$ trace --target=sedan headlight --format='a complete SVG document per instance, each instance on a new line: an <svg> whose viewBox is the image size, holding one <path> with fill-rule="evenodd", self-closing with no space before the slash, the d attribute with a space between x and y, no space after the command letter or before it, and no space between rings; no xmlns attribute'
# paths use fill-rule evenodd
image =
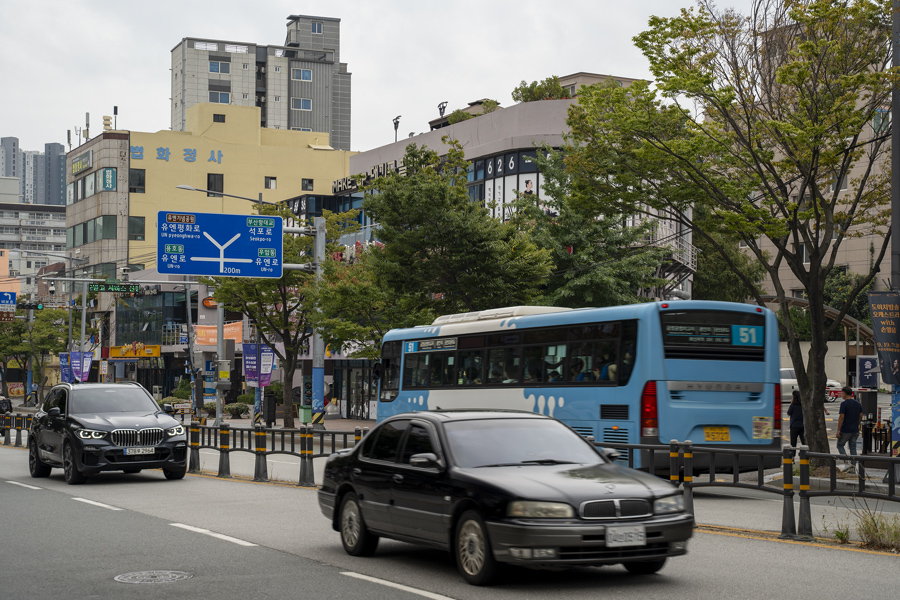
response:
<svg viewBox="0 0 900 600"><path fill-rule="evenodd" d="M177 425L177 426L170 428L166 430L166 434L170 436L176 436L185 434L185 427L181 425Z"/></svg>
<svg viewBox="0 0 900 600"><path fill-rule="evenodd" d="M525 518L571 518L575 516L575 512L573 507L564 503L532 501L515 501L508 504L507 516Z"/></svg>
<svg viewBox="0 0 900 600"><path fill-rule="evenodd" d="M80 429L76 431L76 435L81 439L101 439L106 438L107 432L94 430L84 429Z"/></svg>
<svg viewBox="0 0 900 600"><path fill-rule="evenodd" d="M654 502L654 514L664 514L684 511L684 503L682 495L673 495L657 499Z"/></svg>

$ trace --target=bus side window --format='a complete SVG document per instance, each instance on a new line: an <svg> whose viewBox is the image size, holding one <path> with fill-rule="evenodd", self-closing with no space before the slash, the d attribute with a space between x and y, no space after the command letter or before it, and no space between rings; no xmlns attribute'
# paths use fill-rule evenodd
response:
<svg viewBox="0 0 900 600"><path fill-rule="evenodd" d="M524 368L522 381L525 383L540 383L544 381L543 362L543 346L528 346L524 348Z"/></svg>
<svg viewBox="0 0 900 600"><path fill-rule="evenodd" d="M478 350L465 350L459 352L458 381L460 385L481 385L483 382L482 365L482 351Z"/></svg>
<svg viewBox="0 0 900 600"><path fill-rule="evenodd" d="M619 378L619 385L624 385L629 381L637 356L637 321L625 321L622 327L622 338L621 342L622 352L622 358L620 370L618 374Z"/></svg>

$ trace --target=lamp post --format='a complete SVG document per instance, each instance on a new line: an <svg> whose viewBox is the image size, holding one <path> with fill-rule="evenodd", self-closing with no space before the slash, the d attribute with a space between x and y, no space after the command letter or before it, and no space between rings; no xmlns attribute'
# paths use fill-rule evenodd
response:
<svg viewBox="0 0 900 600"><path fill-rule="evenodd" d="M176 185L176 189L192 191L204 192L208 194L214 194L220 196L228 197L245 200L263 205L277 205L277 203L268 202L262 200L263 193L260 191L258 199L257 199L210 190L197 188L187 185Z"/></svg>
<svg viewBox="0 0 900 600"><path fill-rule="evenodd" d="M395 143L397 140L397 133L399 128L399 124L401 116L398 115L398 116L393 119L393 123L395 132Z"/></svg>

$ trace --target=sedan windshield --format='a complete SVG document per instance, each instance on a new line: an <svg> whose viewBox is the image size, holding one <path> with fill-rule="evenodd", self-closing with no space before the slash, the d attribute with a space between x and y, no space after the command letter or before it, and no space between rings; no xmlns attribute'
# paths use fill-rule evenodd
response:
<svg viewBox="0 0 900 600"><path fill-rule="evenodd" d="M74 415L99 414L123 412L155 412L159 410L159 406L144 390L130 386L123 386L119 388L99 388L77 389L73 391L69 406L69 413Z"/></svg>
<svg viewBox="0 0 900 600"><path fill-rule="evenodd" d="M602 463L603 459L580 436L556 420L514 418L459 421L445 424L450 450L456 464L464 468L522 465L586 464Z"/></svg>

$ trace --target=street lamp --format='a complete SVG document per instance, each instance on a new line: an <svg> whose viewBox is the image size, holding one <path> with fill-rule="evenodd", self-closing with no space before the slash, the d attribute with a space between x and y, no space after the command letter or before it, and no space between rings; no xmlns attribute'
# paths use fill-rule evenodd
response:
<svg viewBox="0 0 900 600"><path fill-rule="evenodd" d="M277 205L277 203L263 201L262 197L263 195L261 191L259 194L259 198L255 199L231 194L210 190L197 188L187 185L177 185L175 189L179 189L191 191L205 192L211 194L245 200L256 203L266 205Z"/></svg>
<svg viewBox="0 0 900 600"><path fill-rule="evenodd" d="M393 119L393 123L395 132L395 143L397 140L397 133L401 116L398 115L398 116Z"/></svg>

